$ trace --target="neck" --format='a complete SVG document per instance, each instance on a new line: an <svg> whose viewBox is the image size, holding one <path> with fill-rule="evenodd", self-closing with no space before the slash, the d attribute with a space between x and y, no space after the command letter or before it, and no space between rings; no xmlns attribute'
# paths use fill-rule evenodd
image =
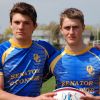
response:
<svg viewBox="0 0 100 100"><path fill-rule="evenodd" d="M31 40L15 40L14 38L15 43L19 44L20 45L28 45L33 41Z"/></svg>
<svg viewBox="0 0 100 100"><path fill-rule="evenodd" d="M32 42L31 38L30 40L22 40L20 39L18 40L14 38L13 38L10 40L13 46L16 47L23 48L27 48L31 46Z"/></svg>
<svg viewBox="0 0 100 100"><path fill-rule="evenodd" d="M86 44L82 43L79 45L66 45L65 48L70 51L74 52L78 52L86 48L87 47Z"/></svg>

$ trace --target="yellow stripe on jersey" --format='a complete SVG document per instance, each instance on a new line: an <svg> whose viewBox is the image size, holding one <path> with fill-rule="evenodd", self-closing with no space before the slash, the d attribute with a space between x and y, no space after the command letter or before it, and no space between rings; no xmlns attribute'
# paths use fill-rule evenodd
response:
<svg viewBox="0 0 100 100"><path fill-rule="evenodd" d="M92 48L92 46L88 46L88 47L78 52L74 52L69 50L65 48L65 52L68 54L73 55L79 55L84 53L88 51Z"/></svg>
<svg viewBox="0 0 100 100"><path fill-rule="evenodd" d="M52 61L50 65L51 71L53 73L54 68L57 62L61 57L67 53L68 54L73 55L77 55L82 54L88 51L93 47L91 46L89 46L83 50L81 50L81 51L76 53L72 51L68 50L65 48L65 50Z"/></svg>
<svg viewBox="0 0 100 100"><path fill-rule="evenodd" d="M15 48L11 47L5 51L2 56L2 63L3 65L6 58L10 53L13 49L14 51L14 49Z"/></svg>
<svg viewBox="0 0 100 100"><path fill-rule="evenodd" d="M63 52L54 59L50 65L51 71L53 74L54 68L57 62L62 56L66 54L65 49Z"/></svg>
<svg viewBox="0 0 100 100"><path fill-rule="evenodd" d="M21 45L17 43L16 44L13 38L12 38L8 41L11 43L12 47L23 48L27 48L31 46L32 44L32 40L29 44L28 42L28 45Z"/></svg>

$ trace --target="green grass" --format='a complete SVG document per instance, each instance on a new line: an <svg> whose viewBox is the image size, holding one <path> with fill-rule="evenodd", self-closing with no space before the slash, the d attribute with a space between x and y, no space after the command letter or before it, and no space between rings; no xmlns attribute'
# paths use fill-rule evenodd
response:
<svg viewBox="0 0 100 100"><path fill-rule="evenodd" d="M49 92L52 92L55 88L55 78L53 77L49 79L49 80L44 83L43 84L42 88L41 89L41 94Z"/></svg>

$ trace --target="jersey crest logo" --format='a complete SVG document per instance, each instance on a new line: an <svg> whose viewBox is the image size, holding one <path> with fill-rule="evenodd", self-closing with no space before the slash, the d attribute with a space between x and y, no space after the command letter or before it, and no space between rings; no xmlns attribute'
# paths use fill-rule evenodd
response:
<svg viewBox="0 0 100 100"><path fill-rule="evenodd" d="M38 54L34 54L33 59L37 62L39 63L40 61L40 56Z"/></svg>
<svg viewBox="0 0 100 100"><path fill-rule="evenodd" d="M91 75L94 75L94 70L93 66L90 65L86 67L87 72Z"/></svg>

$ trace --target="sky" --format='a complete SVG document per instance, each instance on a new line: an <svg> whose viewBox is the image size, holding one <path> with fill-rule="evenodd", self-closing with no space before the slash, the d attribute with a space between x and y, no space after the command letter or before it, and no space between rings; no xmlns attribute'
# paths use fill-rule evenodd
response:
<svg viewBox="0 0 100 100"><path fill-rule="evenodd" d="M78 8L79 9L84 13L85 23L87 25L100 26L100 0L0 0L0 33L3 33L4 32L6 28L8 28L10 24L9 21L9 14L10 10L15 3L18 2L22 1L25 2L32 4L35 8L37 12L38 17L37 18L37 23L40 24L49 24L51 22L55 22L59 23L59 18L60 14L65 8L74 7Z"/></svg>

